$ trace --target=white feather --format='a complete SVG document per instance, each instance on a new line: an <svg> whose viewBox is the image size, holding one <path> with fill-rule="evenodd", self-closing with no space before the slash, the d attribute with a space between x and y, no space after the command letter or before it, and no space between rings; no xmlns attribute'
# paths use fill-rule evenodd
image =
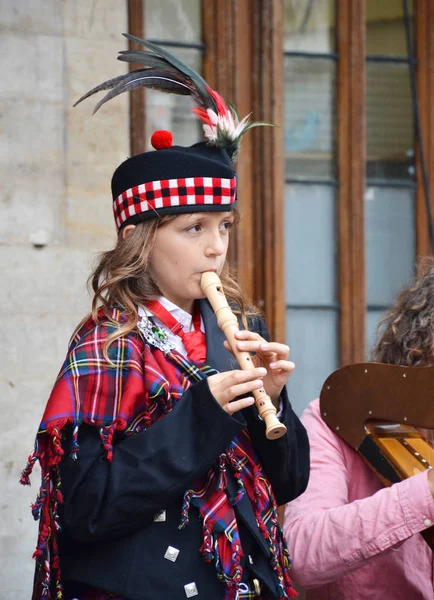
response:
<svg viewBox="0 0 434 600"><path fill-rule="evenodd" d="M207 109L207 113L211 124L203 124L204 136L211 142L216 142L218 137L218 133L224 133L226 137L232 140L235 140L240 137L245 127L247 126L250 114L239 121L231 111L221 115L219 115L211 109Z"/></svg>

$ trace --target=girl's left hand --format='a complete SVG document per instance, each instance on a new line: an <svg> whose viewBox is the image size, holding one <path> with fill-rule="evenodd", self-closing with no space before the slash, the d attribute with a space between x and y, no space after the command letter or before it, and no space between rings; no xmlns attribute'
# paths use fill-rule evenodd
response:
<svg viewBox="0 0 434 600"><path fill-rule="evenodd" d="M263 377L264 389L276 406L282 390L288 379L295 367L294 363L288 360L290 349L287 345L274 342L268 342L257 333L245 330L239 330L235 335L237 342L237 349L255 354L251 357L255 367L265 367L267 370L267 375ZM229 344L226 340L224 344L227 350L231 351Z"/></svg>

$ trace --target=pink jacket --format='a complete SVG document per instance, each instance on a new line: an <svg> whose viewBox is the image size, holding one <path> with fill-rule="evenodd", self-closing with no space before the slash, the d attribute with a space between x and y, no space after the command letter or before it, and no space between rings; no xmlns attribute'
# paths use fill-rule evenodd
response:
<svg viewBox="0 0 434 600"><path fill-rule="evenodd" d="M297 584L307 589L316 588L306 594L306 600L364 600L377 599L434 600L433 553L419 533L434 523L434 502L428 486L427 471L385 489L379 480L359 455L330 430L320 416L319 401L315 400L306 408L301 419L308 432L311 450L311 471L309 484L306 492L286 506L284 528L293 560L292 577Z"/></svg>

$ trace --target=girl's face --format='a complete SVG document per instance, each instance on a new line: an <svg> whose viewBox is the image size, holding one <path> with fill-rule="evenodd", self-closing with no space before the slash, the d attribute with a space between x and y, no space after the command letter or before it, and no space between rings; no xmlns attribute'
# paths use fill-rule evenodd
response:
<svg viewBox="0 0 434 600"><path fill-rule="evenodd" d="M179 216L157 230L153 249L151 253L149 267L151 275L158 286L163 296L188 312L192 312L194 300L204 297L200 284L201 274L206 271L215 271L220 274L225 262L228 248L229 232L233 225L234 219L233 212L205 212Z"/></svg>

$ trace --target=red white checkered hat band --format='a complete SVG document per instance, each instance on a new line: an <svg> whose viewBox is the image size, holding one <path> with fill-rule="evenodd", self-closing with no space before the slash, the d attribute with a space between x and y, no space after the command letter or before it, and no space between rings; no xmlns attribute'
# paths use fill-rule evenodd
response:
<svg viewBox="0 0 434 600"><path fill-rule="evenodd" d="M160 209L203 205L206 211L206 205L232 205L236 199L236 178L196 177L153 181L135 186L125 191L116 198L113 203L114 216L118 231L125 221L131 217L150 211L154 212Z"/></svg>

